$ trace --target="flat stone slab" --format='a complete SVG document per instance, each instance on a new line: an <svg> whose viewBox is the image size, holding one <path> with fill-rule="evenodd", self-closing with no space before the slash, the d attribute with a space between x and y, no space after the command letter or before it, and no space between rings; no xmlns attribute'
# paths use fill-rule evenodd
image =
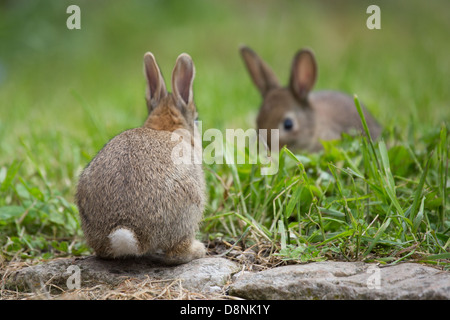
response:
<svg viewBox="0 0 450 320"><path fill-rule="evenodd" d="M243 266L228 259L216 257L208 257L177 266L164 266L145 259L113 260L103 260L92 256L80 258L62 258L23 268L7 275L3 280L4 288L26 292L33 292L38 289L54 286L65 290L93 287L102 284L116 286L129 279L158 281L177 280L183 288L192 292L203 293L212 298L219 296L224 297L226 291L230 296L253 300L345 299L349 300L360 299L445 299L450 300L450 272L415 263L405 263L386 267L360 262L337 262L329 261L305 264L283 266L259 272L241 271Z"/></svg>
<svg viewBox="0 0 450 320"><path fill-rule="evenodd" d="M289 265L255 273L244 273L235 275L235 279L229 290L230 295L234 295L247 299L289 300L296 299L386 299L450 299L450 272L439 270L435 268L413 263L404 263L387 267L380 267L375 264L368 264L361 262L337 262L327 261L300 265Z"/></svg>
<svg viewBox="0 0 450 320"><path fill-rule="evenodd" d="M89 287L102 284L116 285L129 278L162 280L177 279L181 280L183 288L196 292L207 293L213 293L221 290L231 278L232 274L239 270L239 266L230 260L222 258L204 258L192 261L186 264L175 266L165 266L146 259L108 260L100 259L94 256L80 258L62 258L21 269L8 276L4 286L24 291L31 290L52 284L66 290L77 286L82 287Z"/></svg>

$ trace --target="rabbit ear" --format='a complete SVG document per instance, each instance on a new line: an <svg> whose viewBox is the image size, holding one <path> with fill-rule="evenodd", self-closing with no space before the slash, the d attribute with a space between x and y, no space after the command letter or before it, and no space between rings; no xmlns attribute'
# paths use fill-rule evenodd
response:
<svg viewBox="0 0 450 320"><path fill-rule="evenodd" d="M148 51L144 56L144 70L147 81L146 94L146 99L149 112L151 112L159 103L161 99L167 96L167 91L163 77L157 64L155 58L153 54Z"/></svg>
<svg viewBox="0 0 450 320"><path fill-rule="evenodd" d="M175 101L178 106L183 107L188 106L193 100L193 90L192 90L195 73L195 68L191 57L185 53L181 53L177 59L172 75L172 86L173 94Z"/></svg>
<svg viewBox="0 0 450 320"><path fill-rule="evenodd" d="M267 93L270 89L276 88L280 86L279 82L276 76L268 65L251 49L245 46L241 46L240 51L241 55L246 65L248 71L254 83L259 90L263 98Z"/></svg>
<svg viewBox="0 0 450 320"><path fill-rule="evenodd" d="M299 100L302 101L306 100L308 94L312 89L315 83L317 74L317 66L316 61L314 55L312 51L308 49L303 49L296 54L293 61L291 72L290 86L292 91Z"/></svg>

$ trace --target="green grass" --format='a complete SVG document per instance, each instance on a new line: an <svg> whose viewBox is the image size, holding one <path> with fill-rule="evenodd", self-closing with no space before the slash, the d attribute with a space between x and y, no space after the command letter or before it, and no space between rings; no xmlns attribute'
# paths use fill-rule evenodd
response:
<svg viewBox="0 0 450 320"><path fill-rule="evenodd" d="M276 248L277 254L286 260L313 261L330 258L346 260L358 260L396 263L408 258L432 263L436 258L448 259L449 225L444 208L448 208L445 198L445 189L439 181L447 178L429 169L433 167L438 168L446 163L441 156L425 154L416 158L420 170L403 176L391 171L396 165L403 165L404 161L388 163L400 149L408 153L406 146L387 150L385 142L373 143L363 138L356 140L347 136L343 141L327 143L325 151L321 155L297 156L285 148L280 155L280 172L273 176L260 176L258 167L246 167L228 168L234 184L224 189L229 197L209 208L213 213L206 223L213 229L217 228L213 222L222 224L226 236L237 240L243 233L248 243L256 243L261 240L270 241ZM439 145L444 145L447 130L444 126L441 132L443 139L436 136ZM211 193L217 193L217 187L213 184ZM221 176L227 176L226 170Z"/></svg>
<svg viewBox="0 0 450 320"><path fill-rule="evenodd" d="M448 1L435 1L425 4L419 1L379 1L382 17L382 30L368 30L365 25L367 1L349 1L339 7L329 2L265 1L225 2L195 1L130 1L126 3L78 1L82 14L82 29L69 31L65 28L67 1L4 2L0 8L0 254L5 260L89 254L80 230L78 213L73 201L78 173L109 139L123 130L142 125L146 115L142 58L146 50L154 53L168 84L175 59L180 52L189 52L196 64L195 98L204 129L253 128L260 99L238 55L238 45L245 43L259 53L272 67L282 81L286 84L291 60L297 50L304 46L314 48L320 69L316 89L338 89L358 95L384 127L381 139L343 137L341 141L326 142L324 151L316 154L299 154L283 149L279 155L279 172L272 176L261 176L261 165L205 165L209 199L199 237L205 240L221 239L247 247L262 242L270 244L274 255L281 259L305 262L331 259L373 261L392 263L409 260L448 265L450 258L450 209L448 169L450 114L448 83L450 75L448 31Z"/></svg>

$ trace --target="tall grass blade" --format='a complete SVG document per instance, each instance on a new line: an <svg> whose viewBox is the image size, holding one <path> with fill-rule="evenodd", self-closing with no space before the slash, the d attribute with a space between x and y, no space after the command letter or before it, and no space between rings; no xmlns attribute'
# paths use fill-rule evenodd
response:
<svg viewBox="0 0 450 320"><path fill-rule="evenodd" d="M446 217L444 214L446 210L447 200L447 190L448 172L449 158L448 160L449 146L447 140L447 129L444 122L441 127L440 136L440 142L438 146L438 167L439 185L439 189L442 199L442 203L439 214L439 221L441 226L444 226L444 224Z"/></svg>
<svg viewBox="0 0 450 320"><path fill-rule="evenodd" d="M391 218L388 218L383 224L377 232L373 240L363 255L363 257L367 256L371 251L373 248L379 241L381 237L384 233L387 228L390 224L391 222Z"/></svg>
<svg viewBox="0 0 450 320"><path fill-rule="evenodd" d="M23 162L24 161L20 161L14 160L9 167L4 175L4 177L1 182L0 187L0 192L4 192L5 191L12 185L13 181L17 174Z"/></svg>
<svg viewBox="0 0 450 320"><path fill-rule="evenodd" d="M414 234L416 233L424 217L424 207L425 197L423 197L421 203L419 210L416 216L412 219L413 223L413 230L412 230Z"/></svg>
<svg viewBox="0 0 450 320"><path fill-rule="evenodd" d="M369 130L363 111L357 95L355 93L354 97L354 101L363 126L364 131L367 137L373 154L373 158L374 158L379 168L379 162L374 146L370 131Z"/></svg>
<svg viewBox="0 0 450 320"><path fill-rule="evenodd" d="M283 221L281 220L279 220L278 223L278 232L280 235L280 241L281 249L284 250L286 249L287 245L286 232Z"/></svg>
<svg viewBox="0 0 450 320"><path fill-rule="evenodd" d="M431 153L426 163L425 167L423 171L418 185L416 190L414 194L414 199L411 210L410 215L410 220L414 222L417 217L417 212L418 208L425 182L428 172L432 155ZM413 226L413 231L414 233L418 230ZM424 199L422 199L422 207L423 205ZM423 213L423 208L422 210L422 215Z"/></svg>

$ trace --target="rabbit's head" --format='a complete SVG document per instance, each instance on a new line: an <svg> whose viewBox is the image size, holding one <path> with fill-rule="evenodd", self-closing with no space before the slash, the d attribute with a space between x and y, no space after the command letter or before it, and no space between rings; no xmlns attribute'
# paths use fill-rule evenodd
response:
<svg viewBox="0 0 450 320"><path fill-rule="evenodd" d="M273 129L279 129L279 143L280 147L286 145L290 148L297 149L302 149L306 148L310 145L314 128L314 110L310 107L309 94L315 84L317 72L317 65L313 52L308 49L302 49L295 56L292 63L289 84L287 87L282 87L279 82L276 76L271 69L254 51L244 46L240 48L241 54L251 78L261 94L263 101L257 120L258 129L267 129L269 133ZM270 138L267 142L270 148Z"/></svg>
<svg viewBox="0 0 450 320"><path fill-rule="evenodd" d="M178 129L187 129L193 136L195 132L195 124L198 114L193 99L193 82L195 74L195 68L191 57L185 53L179 55L172 73L172 93L168 93L164 80L157 63L152 53L148 52L144 56L144 72L147 80L146 95L146 100L149 114L144 126L156 130L162 130L172 132Z"/></svg>

